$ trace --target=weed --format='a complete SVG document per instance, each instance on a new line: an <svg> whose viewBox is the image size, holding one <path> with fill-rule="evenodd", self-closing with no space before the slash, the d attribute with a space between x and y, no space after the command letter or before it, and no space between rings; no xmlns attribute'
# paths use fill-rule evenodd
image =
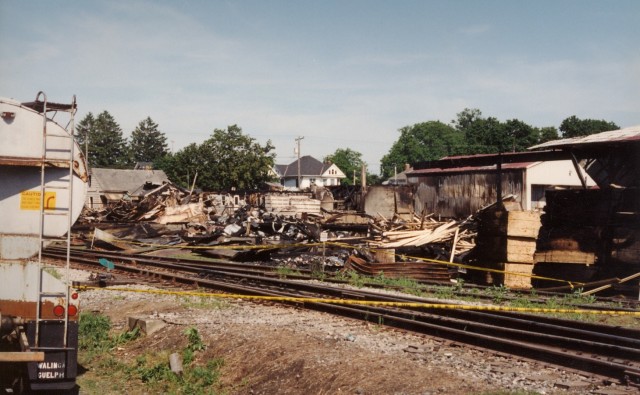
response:
<svg viewBox="0 0 640 395"><path fill-rule="evenodd" d="M104 348L109 339L109 331L111 327L110 319L106 316L98 314L86 313L81 313L79 323L79 337L78 341L80 350L92 351L105 349Z"/></svg>
<svg viewBox="0 0 640 395"><path fill-rule="evenodd" d="M364 277L359 275L358 273L351 271L348 278L349 284L359 288L363 287L365 283L366 282Z"/></svg>
<svg viewBox="0 0 640 395"><path fill-rule="evenodd" d="M279 267L276 269L276 273L280 279L285 279L289 276L299 276L303 275L298 271L287 267Z"/></svg>
<svg viewBox="0 0 640 395"><path fill-rule="evenodd" d="M186 308L190 308L207 310L222 309L229 307L229 303L225 300L213 297L207 296L183 296L179 299L182 306Z"/></svg>
<svg viewBox="0 0 640 395"><path fill-rule="evenodd" d="M324 281L326 277L326 273L322 270L315 268L311 273L311 277L320 281Z"/></svg>
<svg viewBox="0 0 640 395"><path fill-rule="evenodd" d="M81 313L79 324L79 334L78 339L79 349L86 352L85 355L89 361L96 357L100 357L104 352L138 338L140 334L138 327L133 330L115 335L109 335L111 327L111 322L108 317L101 314L85 313Z"/></svg>
<svg viewBox="0 0 640 395"><path fill-rule="evenodd" d="M460 278L458 278L454 286L454 289L456 293L458 292L462 292L464 285L464 279Z"/></svg>
<svg viewBox="0 0 640 395"><path fill-rule="evenodd" d="M492 299L494 303L499 304L503 302L506 298L509 292L508 288L502 284L499 286L495 286L495 285L489 288L487 288L487 292Z"/></svg>
<svg viewBox="0 0 640 395"><path fill-rule="evenodd" d="M201 337L196 327L188 327L183 333L187 336L188 342L187 348L193 351L203 351L206 347L202 341Z"/></svg>
<svg viewBox="0 0 640 395"><path fill-rule="evenodd" d="M565 295L565 298L568 304L592 304L596 302L596 297L592 295L583 295L583 288L579 288L570 294Z"/></svg>
<svg viewBox="0 0 640 395"><path fill-rule="evenodd" d="M168 361L169 351L153 352L148 352L136 358L134 362L129 364L122 362L105 352L113 347L124 344L138 337L140 333L136 330L113 336L108 335L111 326L108 317L97 314L87 314L81 316L80 332L81 352L85 353L90 350L101 358L91 358L84 363L91 371L100 372L100 379L109 382L103 386L111 386L110 389L118 393L126 393L128 384L118 384L138 381L146 386L146 392L153 393L198 394L215 393L220 377L220 370L224 363L224 359L216 358L210 360L204 365L196 364L194 356L199 352L204 351L206 347L198 331L194 326L185 330L184 334L187 338L187 344L183 350L183 362L186 368L182 375L176 375L171 369ZM88 387L96 388L100 385L91 380L84 384Z"/></svg>
<svg viewBox="0 0 640 395"><path fill-rule="evenodd" d="M437 286L439 287L434 287L434 288L433 292L435 297L439 299L453 299L455 296L455 290L453 287L445 286Z"/></svg>

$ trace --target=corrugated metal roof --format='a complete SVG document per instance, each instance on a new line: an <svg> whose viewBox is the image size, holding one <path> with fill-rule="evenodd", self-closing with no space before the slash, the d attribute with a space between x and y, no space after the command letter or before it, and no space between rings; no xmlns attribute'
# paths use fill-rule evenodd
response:
<svg viewBox="0 0 640 395"><path fill-rule="evenodd" d="M433 168L414 170L406 173L408 177L429 174L451 173L468 172L496 171L496 165L492 165L490 166L468 166L444 168ZM502 170L523 170L531 167L541 162L521 162L519 163L503 163L501 167Z"/></svg>
<svg viewBox="0 0 640 395"><path fill-rule="evenodd" d="M529 148L530 150L567 147L589 144L607 145L607 143L634 142L640 142L640 125L638 125L617 130L598 133L586 136L555 140L534 146Z"/></svg>

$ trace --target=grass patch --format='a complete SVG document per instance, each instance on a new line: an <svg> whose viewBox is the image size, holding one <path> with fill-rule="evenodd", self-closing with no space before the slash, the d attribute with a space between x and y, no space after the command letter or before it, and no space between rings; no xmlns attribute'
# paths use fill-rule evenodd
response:
<svg viewBox="0 0 640 395"><path fill-rule="evenodd" d="M179 300L182 307L189 308L207 310L224 309L230 306L229 301L215 297L209 296L178 296Z"/></svg>
<svg viewBox="0 0 640 395"><path fill-rule="evenodd" d="M224 364L223 358L215 358L202 363L198 361L199 354L205 350L206 346L196 328L188 328L184 333L187 344L182 350L183 373L179 375L171 371L169 360L170 350L147 351L130 362L123 361L112 355L111 351L136 340L140 336L137 330L111 334L111 323L108 317L98 314L82 314L80 318L79 337L79 361L91 374L86 373L78 378L78 383L84 391L91 393L158 393L181 394L220 394L220 370Z"/></svg>
<svg viewBox="0 0 640 395"><path fill-rule="evenodd" d="M292 269L293 268L283 267L277 267L276 269L276 273L280 279L285 279L290 276L302 276L302 274L300 271Z"/></svg>

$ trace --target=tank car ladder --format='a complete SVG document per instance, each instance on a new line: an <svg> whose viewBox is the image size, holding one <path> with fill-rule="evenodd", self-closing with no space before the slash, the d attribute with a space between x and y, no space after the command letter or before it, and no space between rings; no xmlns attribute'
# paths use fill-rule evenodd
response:
<svg viewBox="0 0 640 395"><path fill-rule="evenodd" d="M42 95L43 101L42 113L43 117L42 148L40 165L41 169L40 200L39 242L38 255L38 273L37 288L38 298L36 310L35 339L34 349L45 350L62 350L67 349L67 342L69 322L70 288L70 258L72 214L74 153L74 120L76 109L76 100L74 95L70 110L61 110L70 112L69 122L66 127L68 134L64 135L48 133L47 128L48 118L47 97L41 90L36 97L36 103ZM55 268L55 266L45 266L42 261L42 252L47 241L60 241L66 243L65 286L65 292L48 292L44 289L44 272L50 268ZM40 326L43 321L55 321L64 322L63 347L40 347ZM64 298L65 302L64 315L59 319L42 318L42 306L45 298L51 297ZM46 218L50 216L67 216L67 231L66 236L60 237L46 236L45 231ZM54 190L63 190L68 192L67 208L48 207L46 196ZM59 167L69 167L68 180L61 179L47 182L45 175L48 165L55 165ZM52 143L55 139L67 139L69 143L66 149L57 147ZM68 154L68 158L51 157L50 153Z"/></svg>

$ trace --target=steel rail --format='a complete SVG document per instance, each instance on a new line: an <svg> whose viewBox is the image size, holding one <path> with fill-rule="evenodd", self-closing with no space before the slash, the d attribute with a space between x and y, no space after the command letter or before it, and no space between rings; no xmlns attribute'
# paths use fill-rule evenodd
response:
<svg viewBox="0 0 640 395"><path fill-rule="evenodd" d="M279 276L278 267L261 264L237 263L222 259L210 258L203 260L178 257L166 257L130 254L116 251L103 251L79 249L75 249L73 253L86 255L117 259L135 259L141 262L171 262L209 269L213 267L217 269L224 267L226 271L242 273L253 270L255 274L260 274L266 276ZM628 311L638 311L632 307L637 307L639 302L633 299L614 299L606 297L597 297L596 301L621 304L623 303L630 307L616 307L580 304L575 306L582 309ZM317 279L309 269L297 269L295 273L287 273L285 277L291 279L310 280ZM434 273L432 281L415 281L420 285L451 285L449 276L439 275ZM565 297L567 293L538 292L538 297L529 301L535 304L545 304L549 298L558 297ZM462 290L453 292L459 296L468 296L480 299L492 299L492 296L474 293ZM385 285L365 281L365 285L370 288L380 288L402 290L402 287ZM325 276L322 281L337 284L349 284L348 280L338 279L331 276ZM465 284L464 288L485 289L490 287L469 284ZM514 293L530 295L530 291L509 290ZM503 296L504 301L515 300L518 296ZM50 247L45 251L52 253L59 250L56 246Z"/></svg>
<svg viewBox="0 0 640 395"><path fill-rule="evenodd" d="M640 330L583 322L579 323L580 328L571 328L577 321L537 315L533 321L531 314L526 314L510 312L490 312L466 310L455 310L427 309L431 314L446 315L463 319L486 320L500 320L500 324L525 329L533 327L539 328L547 333L562 336L566 336L572 333L588 338L594 341L616 341L621 345L627 345L631 347L640 347ZM134 262L137 264L146 263L171 270L185 271L196 274L203 278L217 278L246 283L250 281L257 282L270 282L277 285L285 284L288 289L300 289L307 292L324 294L339 298L397 302L408 302L444 304L441 300L399 295L387 295L371 291L328 287L324 284L320 285L282 279L271 276L264 278L263 274L251 269L245 271L229 270L225 269L221 270L210 266L202 267L188 264L165 262L158 260L147 261L139 256L121 255L111 257L115 260ZM104 256L98 253L92 253L88 256ZM48 254L53 258L57 254ZM310 278L302 277L303 281ZM84 255L86 251L79 251Z"/></svg>
<svg viewBox="0 0 640 395"><path fill-rule="evenodd" d="M332 312L368 320L376 318L385 324L464 342L505 352L614 378L634 384L640 383L639 353L635 339L624 340L620 346L622 340L607 333L600 337L602 342L571 338L506 327L504 322L497 322L492 324L435 315L431 313L405 309L390 309L367 306L345 306L328 303L304 302L299 304L319 310ZM331 290L326 287L311 286L284 280L278 280L261 277L244 276L245 285L231 284L206 278L197 278L171 273L165 273L128 265L116 264L119 270L141 273L166 280L243 294L292 297L318 295L320 287L334 297L343 297L367 299L371 297L370 293L366 294L351 290L335 289ZM173 264L157 264L157 266L194 273L193 268L184 268L176 269ZM74 258L74 260L95 266L100 266L95 260ZM227 276L230 274L211 271L206 276ZM381 299L399 301L396 297L376 295ZM286 291L296 283L296 293ZM586 352L601 355L584 356ZM607 340L613 340L614 344L606 344ZM499 319L504 317L495 316L490 319ZM246 283L251 283L256 285L247 287ZM534 340L542 343L534 345ZM452 310L459 313L463 310ZM501 333L503 337L495 335ZM485 315L484 320L490 317ZM538 320L542 317L534 317ZM584 331L579 335L585 335Z"/></svg>

